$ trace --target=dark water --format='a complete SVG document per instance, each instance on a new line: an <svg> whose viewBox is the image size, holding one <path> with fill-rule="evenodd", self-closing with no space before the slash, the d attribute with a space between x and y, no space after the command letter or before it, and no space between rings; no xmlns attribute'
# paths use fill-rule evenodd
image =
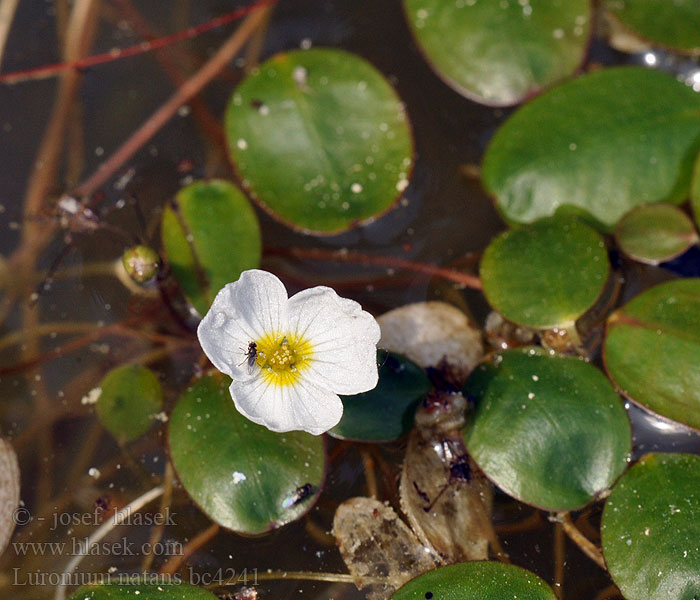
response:
<svg viewBox="0 0 700 600"><path fill-rule="evenodd" d="M264 56L298 46L306 38L316 46L341 47L366 57L393 82L407 106L413 124L417 154L416 168L404 202L377 223L340 236L319 239L294 233L258 211L266 243L384 253L444 265L483 248L504 225L477 182L462 175L461 166L478 163L491 136L510 111L485 107L460 97L437 78L417 53L396 0L289 1L276 8L265 43ZM19 527L14 539L38 541L80 540L94 529L94 524L51 528L53 515L90 511L99 497L121 506L160 482L166 460L162 427L152 429L146 438L121 449L97 424L90 407L80 402L109 368L154 348L150 341L111 335L48 358L39 367L9 368L27 359L19 345L0 346L0 421L3 436L13 438L22 470L22 497L30 513L48 519L42 528L38 521ZM68 324L114 324L130 318L138 328L161 322L166 331L185 337L157 300L134 296L113 277L92 275L94 264L119 257L125 240L103 231L73 231L70 241L60 229L40 256L37 269L47 269L65 251L54 283L39 299L42 353L89 333L89 329L71 330ZM192 556L180 574L205 583L200 575L263 574L268 570L342 573L346 570L328 534L336 504L353 495L366 493L360 452L353 446L332 463L323 497L307 518L256 540L221 532ZM51 186L51 200L70 187L75 171L81 178L90 173L172 93L173 86L152 53L91 68L85 72L68 138L74 145L62 144L60 173ZM191 113L176 117L127 164L118 176L134 171L124 191L107 184L99 206L105 221L147 240L155 241L160 208L189 177L232 176ZM35 156L46 127L57 88L54 78L0 87L0 182L0 252L9 258L21 242L23 200ZM371 271L352 265L282 262L270 259L262 265L279 274L293 289L330 280L341 294L355 298L375 314L412 301L441 298L456 302L482 323L488 309L479 295L416 275ZM2 65L5 72L59 61L56 9L52 2L20 2ZM501 535L514 562L553 581L553 529L544 515L533 521L534 510L498 496L495 520L506 529L526 528ZM11 546L1 559L0 598L47 598L53 595L52 585L27 585L27 573L49 574L63 571L67 558L56 554L17 557ZM141 1L133 4L158 33L173 32L231 10L233 3L213 0L160 2ZM636 455L653 450L699 451L698 437L630 408L635 427ZM564 594L570 600L595 598L611 581L567 541ZM363 598L353 585L303 581L258 581L260 598ZM196 371L197 347L192 343L166 353L149 364L163 375L167 410ZM92 54L140 41L123 10L124 2L105 2ZM210 524L177 486L171 503L177 524L167 528L164 539L184 544ZM178 65L188 74L219 46L232 29L228 27L179 45ZM237 64L208 86L200 98L218 119L242 71ZM143 557L113 554L85 559L80 570L96 574L113 567L126 571L139 569ZM643 57L626 57L597 40L591 48L591 60L606 63L641 62ZM26 293L3 322L2 335L23 330ZM403 447L400 442L380 449L376 460L386 460L391 469L400 463ZM658 271L632 270L630 289L666 275ZM594 535L601 506L592 506L581 525ZM56 219L48 213L31 215L32 222L48 229ZM148 540L149 528L129 528L129 539ZM388 479L380 490L389 498L397 482ZM679 69L686 66L671 60L665 67ZM134 198L144 219L129 206ZM155 557L154 567L159 568L165 557Z"/></svg>

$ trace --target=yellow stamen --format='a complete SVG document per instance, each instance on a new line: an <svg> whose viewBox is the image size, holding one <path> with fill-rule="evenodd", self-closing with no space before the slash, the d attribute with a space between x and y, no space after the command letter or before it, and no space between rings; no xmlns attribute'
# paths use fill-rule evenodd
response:
<svg viewBox="0 0 700 600"><path fill-rule="evenodd" d="M283 386L294 384L303 370L309 366L313 351L311 344L307 341L292 334L270 334L257 341L257 353L256 362L260 366L263 377L270 383Z"/></svg>

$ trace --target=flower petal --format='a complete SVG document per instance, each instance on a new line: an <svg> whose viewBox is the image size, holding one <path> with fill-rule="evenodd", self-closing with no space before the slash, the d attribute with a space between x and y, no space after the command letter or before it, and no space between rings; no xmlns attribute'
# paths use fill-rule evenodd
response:
<svg viewBox="0 0 700 600"><path fill-rule="evenodd" d="M337 395L316 385L306 378L301 378L293 385L282 386L269 383L260 375L245 381L234 381L229 389L237 410L248 419L275 432L286 432L296 430L302 430L314 435L319 435L336 426L343 414L343 404Z"/></svg>
<svg viewBox="0 0 700 600"><path fill-rule="evenodd" d="M355 301L339 297L331 288L319 286L299 292L290 298L288 304L288 320L291 331L311 344L315 352L305 374L318 385L340 394L357 394L374 388L378 380L378 370L376 362L376 345L380 337L380 330L376 320Z"/></svg>
<svg viewBox="0 0 700 600"><path fill-rule="evenodd" d="M281 281L272 274L261 270L249 270L243 272L238 281L226 285L218 293L210 309L199 325L197 332L201 347L216 368L234 378L249 378L246 367L248 347L250 342L260 339L266 335L279 332L286 322L287 291Z"/></svg>

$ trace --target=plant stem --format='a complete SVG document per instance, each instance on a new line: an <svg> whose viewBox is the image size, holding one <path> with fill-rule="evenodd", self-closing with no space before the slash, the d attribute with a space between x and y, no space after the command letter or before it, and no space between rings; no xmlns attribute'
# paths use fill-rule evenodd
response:
<svg viewBox="0 0 700 600"><path fill-rule="evenodd" d="M157 486L134 500L100 526L88 539L84 545L81 545L80 551L70 560L60 577L60 582L56 589L55 600L65 600L66 588L66 582L85 557L93 547L117 526L124 522L131 514L137 512L152 501L159 497L164 491L163 487Z"/></svg>
<svg viewBox="0 0 700 600"><path fill-rule="evenodd" d="M264 22L270 7L264 5L248 16L230 38L226 41L212 58L208 61L170 97L170 98L105 161L100 165L96 171L73 191L73 195L80 197L89 197L95 192L128 160L176 114L178 109L198 93L233 59L260 24Z"/></svg>
<svg viewBox="0 0 700 600"><path fill-rule="evenodd" d="M368 255L356 252L339 250L328 250L315 248L283 247L273 247L264 250L265 254L275 256L287 256L299 259L304 259L333 262L342 262L357 263L366 266L379 266L387 268L403 269L445 279L473 289L482 289L481 281L477 276L446 268L435 265L389 256Z"/></svg>
<svg viewBox="0 0 700 600"><path fill-rule="evenodd" d="M168 513L172 499L174 475L174 470L169 460L166 463L163 481L164 492L159 509L159 514L162 516ZM145 573L150 570L154 557L153 548L159 543L162 538L165 528L166 521L161 519L159 523L154 527L149 540L149 551L146 553L142 562L141 572Z"/></svg>
<svg viewBox="0 0 700 600"><path fill-rule="evenodd" d="M1 65L6 43L18 3L19 0L2 0L0 3L0 63Z"/></svg>
<svg viewBox="0 0 700 600"><path fill-rule="evenodd" d="M355 584L355 578L349 574L317 572L299 571L276 571L268 570L267 572L254 574L253 578L258 581L270 581L286 579L343 583ZM215 588L233 585L240 585L241 582L236 579L232 579L225 582L204 586L210 589ZM361 577L364 584L381 584L386 583L386 579L379 577Z"/></svg>
<svg viewBox="0 0 700 600"><path fill-rule="evenodd" d="M601 568L606 571L607 570L603 556L600 550L587 538L579 531L571 520L571 516L569 512L561 512L556 514L552 519L556 522L561 523L564 531L575 544L580 548L583 553L587 556Z"/></svg>
<svg viewBox="0 0 700 600"><path fill-rule="evenodd" d="M563 600L563 585L564 577L565 555L565 540L564 531L561 523L557 522L554 527L554 579L553 586L556 594L559 600Z"/></svg>
<svg viewBox="0 0 700 600"><path fill-rule="evenodd" d="M220 526L215 523L201 532L187 543L184 547L182 554L171 556L161 568L158 574L165 575L173 575L180 567L186 559L216 536L220 530Z"/></svg>

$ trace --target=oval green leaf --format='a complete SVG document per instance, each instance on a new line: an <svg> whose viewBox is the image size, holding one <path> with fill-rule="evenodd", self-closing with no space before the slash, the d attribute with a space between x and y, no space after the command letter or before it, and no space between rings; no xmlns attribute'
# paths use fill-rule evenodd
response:
<svg viewBox="0 0 700 600"><path fill-rule="evenodd" d="M572 217L550 217L525 227L505 232L492 241L485 251L480 266L480 273L484 293L490 305L507 319L518 324L536 328L569 328L588 309L593 305L605 286L609 272L609 263L605 246L601 236L590 227Z"/></svg>
<svg viewBox="0 0 700 600"><path fill-rule="evenodd" d="M217 600L217 596L207 590L187 583L126 583L122 584L114 583L102 585L88 585L80 587L76 592L71 595L70 600L198 600ZM119 579L119 575L115 575L113 579Z"/></svg>
<svg viewBox="0 0 700 600"><path fill-rule="evenodd" d="M636 207L625 216L618 224L615 231L615 236L620 249L631 258L644 263L655 265L673 259L681 254L698 241L698 235L692 222L680 208L667 204L655 204Z"/></svg>
<svg viewBox="0 0 700 600"><path fill-rule="evenodd" d="M325 471L325 449L322 437L301 432L275 433L246 419L236 410L228 390L230 379L217 372L197 380L178 400L169 421L169 442L171 459L180 480L191 497L212 520L229 529L246 534L262 534L301 517L312 507L320 493Z"/></svg>
<svg viewBox="0 0 700 600"><path fill-rule="evenodd" d="M590 36L591 4L588 0L545 0L533 4L518 2L478 2L463 0L448 2L441 0L404 0L404 8L412 31L428 60L441 78L458 92L479 102L491 105L512 105L572 74L582 62Z"/></svg>
<svg viewBox="0 0 700 600"><path fill-rule="evenodd" d="M698 360L700 353L700 278L690 278L663 283L643 292L609 317L603 351L603 357L608 374L625 396L645 408L667 418L700 430L700 370Z"/></svg>
<svg viewBox="0 0 700 600"><path fill-rule="evenodd" d="M438 600L502 600L512 598L520 600L555 600L556 596L546 582L532 572L513 565L487 561L474 561L450 565L432 570L408 582L391 596L391 600L424 600L429 597Z"/></svg>
<svg viewBox="0 0 700 600"><path fill-rule="evenodd" d="M694 54L700 52L700 4L695 0L674 0L670 2L666 0L605 0L605 6L621 23L646 40L656 44L682 52Z"/></svg>
<svg viewBox="0 0 700 600"><path fill-rule="evenodd" d="M623 476L613 490L604 507L601 527L603 552L610 574L627 600L697 600L700 596L700 457L686 454L653 454L645 456Z"/></svg>
<svg viewBox="0 0 700 600"><path fill-rule="evenodd" d="M163 245L173 272L185 295L201 316L205 314L218 291L227 283L237 280L242 271L258 267L260 262L262 242L257 216L242 192L229 182L217 180L195 182L179 191L172 206L166 207L163 214L161 232Z"/></svg>
<svg viewBox="0 0 700 600"><path fill-rule="evenodd" d="M531 505L554 511L572 510L584 506L610 487L626 467L631 450L631 429L624 406L607 378L591 364L577 358L545 354L540 348L508 350L476 368L465 385L465 393L476 401L476 412L464 432L468 451L489 479L510 495Z"/></svg>
<svg viewBox="0 0 700 600"><path fill-rule="evenodd" d="M377 359L379 366L379 383L373 390L353 396L341 396L344 407L343 416L337 426L330 430L329 434L336 438L367 442L380 442L396 440L411 429L416 405L431 390L431 384L422 368L400 355L380 350Z"/></svg>
<svg viewBox="0 0 700 600"><path fill-rule="evenodd" d="M559 86L528 103L509 118L496 134L488 147L482 170L484 186L495 198L497 206L506 220L512 223L529 223L563 208L587 213L608 231L634 206L659 202L682 203L688 196L692 165L700 147L700 95L668 74L644 68L614 68L591 73Z"/></svg>
<svg viewBox="0 0 700 600"><path fill-rule="evenodd" d="M101 424L121 443L128 442L144 434L152 425L155 415L162 410L163 394L161 385L156 375L146 367L139 365L125 365L112 370L104 377L99 386L101 391L96 404L96 411Z"/></svg>
<svg viewBox="0 0 700 600"><path fill-rule="evenodd" d="M700 228L700 155L698 155L698 159L696 161L693 174L691 188L691 206L697 227Z"/></svg>
<svg viewBox="0 0 700 600"><path fill-rule="evenodd" d="M293 227L304 231L329 234L339 232L377 217L390 209L407 185L413 162L413 143L409 122L403 104L391 86L375 68L356 55L333 49L313 49L278 54L267 61L239 85L229 104L226 115L226 132L232 158L243 184L253 199L276 218Z"/></svg>

